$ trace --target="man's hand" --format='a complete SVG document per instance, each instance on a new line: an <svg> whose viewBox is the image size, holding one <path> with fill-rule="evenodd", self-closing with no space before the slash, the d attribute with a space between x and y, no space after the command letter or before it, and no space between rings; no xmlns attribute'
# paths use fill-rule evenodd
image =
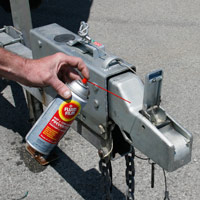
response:
<svg viewBox="0 0 200 200"><path fill-rule="evenodd" d="M46 86L51 86L55 89L58 94L65 98L69 98L71 95L70 89L63 83L67 83L73 81L71 80L81 79L81 78L75 69L76 68L82 73L83 77L89 79L89 71L88 69L82 60L82 59L64 54L65 53L56 53L56 54L49 56L36 60L26 60L25 63L26 71L27 75L25 78L24 83L25 85L41 87Z"/></svg>
<svg viewBox="0 0 200 200"><path fill-rule="evenodd" d="M23 58L12 53L4 49L0 48L0 76L16 81L27 86L38 87L52 86L56 91L60 95L65 98L70 98L71 94L70 90L64 83L73 81L71 80L81 79L81 78L75 69L76 67L86 79L89 79L89 70L81 59L77 57L69 56L63 53L59 53L39 59L29 59Z"/></svg>

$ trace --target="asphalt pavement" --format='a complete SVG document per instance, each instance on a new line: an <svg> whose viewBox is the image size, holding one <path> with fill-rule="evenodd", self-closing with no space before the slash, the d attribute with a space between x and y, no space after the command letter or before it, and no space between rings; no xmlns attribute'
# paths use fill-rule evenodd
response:
<svg viewBox="0 0 200 200"><path fill-rule="evenodd" d="M155 69L163 69L164 75L162 94L162 107L183 126L193 134L194 139L193 143L192 160L189 164L171 173L167 173L167 180L170 200L198 200L200 195L200 106L200 43L200 2L196 0L187 1L183 0L172 1L152 0L147 1L131 0L127 1L123 0L79 1L44 0L41 6L37 9L32 11L33 23L34 27L40 26L55 22L75 32L79 29L80 21L85 20L90 24L90 36L97 41L105 45L106 50L135 65L139 76L144 80L145 74ZM28 121L28 113L23 91L18 84L5 80L0 80L0 150L1 154L0 161L0 200L17 200L21 199L32 200L102 200L102 181L98 166L99 160L96 149L78 134L71 129L59 144L60 152L60 159L45 168L40 166L26 153L23 139L30 128ZM151 167L148 162L135 158L136 173L135 178L135 200L157 200L164 199L164 179L162 169L156 165L155 176L155 188L151 189ZM113 170L113 192L114 200L125 200L126 187L125 180L125 161L123 157L112 162ZM0 24L10 22L10 15L1 8L0 13L1 17ZM137 155L144 156L137 151Z"/></svg>

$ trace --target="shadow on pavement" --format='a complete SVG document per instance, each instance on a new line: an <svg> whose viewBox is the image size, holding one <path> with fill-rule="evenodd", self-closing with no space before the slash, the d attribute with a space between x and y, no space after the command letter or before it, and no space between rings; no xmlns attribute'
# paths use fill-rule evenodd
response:
<svg viewBox="0 0 200 200"><path fill-rule="evenodd" d="M16 83L12 81L2 80L0 78L0 125L9 129L10 129L14 132L18 132L24 138L31 127L28 121L29 117L27 106L25 98L22 87ZM10 88L13 96L14 102L15 105L13 105L3 96L2 91L6 88Z"/></svg>
<svg viewBox="0 0 200 200"><path fill-rule="evenodd" d="M51 166L76 190L85 200L102 200L102 196L104 195L103 191L104 191L103 187L104 185L103 180L101 174L97 170L93 168L87 171L83 171L73 160L64 153L61 149L57 148L56 151L59 155L60 157L58 161L52 162ZM113 195L113 199L117 200L121 200L125 199L125 195L113 185L113 189L112 193Z"/></svg>
<svg viewBox="0 0 200 200"><path fill-rule="evenodd" d="M101 200L103 193L103 180L101 174L94 168L87 171L84 171L60 149L56 146L56 152L59 156L59 159L53 162L49 165L54 168L63 178L67 182L86 200ZM31 127L28 121L29 117L23 90L21 86L14 82L0 79L0 113L4 113L0 115L0 125L7 128L12 130L14 132L18 132L24 139L28 132ZM31 171L35 173L39 173L47 168L38 164L29 154L25 149L23 142L22 145L18 150L21 159L29 169ZM10 86L12 93L15 105L12 105L2 94L2 90ZM125 199L125 195L114 186L113 185L113 196L115 200L121 200Z"/></svg>
<svg viewBox="0 0 200 200"><path fill-rule="evenodd" d="M73 32L77 33L81 21L87 21L89 17L90 11L91 5L92 7L93 0L42 0L42 3L37 8L33 9L31 13L32 17L33 27L38 27L53 23L56 23L72 31ZM5 1L6 0L0 0L0 27L3 27L3 25L12 25L12 22L11 15L7 10L8 4L7 6L1 3L1 2L5 2ZM7 2L6 5L10 1L6 1Z"/></svg>

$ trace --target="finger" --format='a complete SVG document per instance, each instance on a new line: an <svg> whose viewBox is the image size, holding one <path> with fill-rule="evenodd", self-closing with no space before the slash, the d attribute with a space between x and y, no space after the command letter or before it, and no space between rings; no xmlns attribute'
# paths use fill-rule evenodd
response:
<svg viewBox="0 0 200 200"><path fill-rule="evenodd" d="M74 69L73 68L69 68L71 69L68 71L68 77L72 80L81 80L82 79L78 72Z"/></svg>
<svg viewBox="0 0 200 200"><path fill-rule="evenodd" d="M60 71L59 71L58 75L59 79L63 81L64 83L73 81L74 80L79 80L83 79L81 77L76 70L70 67L64 67L64 65Z"/></svg>
<svg viewBox="0 0 200 200"><path fill-rule="evenodd" d="M81 76L73 73L70 73L67 79L69 83L70 82L74 80L80 80L83 78L79 77Z"/></svg>
<svg viewBox="0 0 200 200"><path fill-rule="evenodd" d="M85 78L89 79L89 71L87 67L81 58L70 56L68 56L68 65L70 65L77 68L82 74Z"/></svg>
<svg viewBox="0 0 200 200"><path fill-rule="evenodd" d="M72 94L71 93L70 89L61 81L57 78L53 79L52 80L49 84L54 88L59 95L66 99L70 98Z"/></svg>

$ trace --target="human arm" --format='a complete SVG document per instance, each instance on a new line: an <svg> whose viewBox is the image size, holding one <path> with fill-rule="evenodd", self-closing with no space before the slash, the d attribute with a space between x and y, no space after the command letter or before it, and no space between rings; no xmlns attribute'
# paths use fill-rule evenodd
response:
<svg viewBox="0 0 200 200"><path fill-rule="evenodd" d="M48 86L52 86L56 91L60 95L65 98L69 98L71 95L70 89L63 83L68 82L73 80L80 79L80 77L74 68L76 68L82 73L83 77L89 79L89 71L83 61L79 58L67 55L63 53L58 53L45 57L38 59L27 59L20 56L14 54L0 47L0 76L4 77L11 80L16 81L27 86L40 87Z"/></svg>

